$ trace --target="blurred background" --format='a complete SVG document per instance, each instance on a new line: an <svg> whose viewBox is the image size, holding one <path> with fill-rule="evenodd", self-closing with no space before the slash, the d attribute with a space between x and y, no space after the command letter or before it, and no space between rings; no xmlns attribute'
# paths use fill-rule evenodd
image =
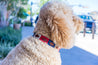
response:
<svg viewBox="0 0 98 65"><path fill-rule="evenodd" d="M9 52L11 50L17 45L20 41L21 40L33 34L34 27L36 26L38 16L40 9L43 5L45 3L51 0L0 0L0 61L2 61L6 56ZM72 49L69 50L65 49L61 49L60 52L61 53L62 65L98 65L98 6L98 0L58 0L64 2L72 7L74 14L78 16L82 19L83 19L84 25L84 29L76 36L75 45Z"/></svg>

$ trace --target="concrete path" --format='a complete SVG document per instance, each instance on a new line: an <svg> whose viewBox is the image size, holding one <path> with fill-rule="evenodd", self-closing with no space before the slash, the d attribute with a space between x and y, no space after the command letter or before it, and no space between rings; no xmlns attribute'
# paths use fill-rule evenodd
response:
<svg viewBox="0 0 98 65"><path fill-rule="evenodd" d="M34 28L32 27L22 27L22 39L23 39L33 34L33 32Z"/></svg>
<svg viewBox="0 0 98 65"><path fill-rule="evenodd" d="M94 43L93 41L95 40L90 39L93 38L89 36L91 35L87 35L84 39L83 34L81 34L76 37L76 42L75 46L71 49L67 50L68 49L61 49L60 52L61 55L62 65L98 65L98 57L97 52L98 52L97 48L98 50L97 46L98 48L97 43L95 43L97 39L98 39L97 37L98 37L96 34L95 38L96 36L95 41ZM27 36L32 35L33 29L33 27L23 27L22 30L22 35L23 37L21 38L29 37ZM92 53L95 52L97 53ZM95 47L95 51L94 49Z"/></svg>
<svg viewBox="0 0 98 65"><path fill-rule="evenodd" d="M73 48L68 50L64 49L62 49L60 50L62 62L62 65L98 65L98 56L96 56L78 47L74 46Z"/></svg>

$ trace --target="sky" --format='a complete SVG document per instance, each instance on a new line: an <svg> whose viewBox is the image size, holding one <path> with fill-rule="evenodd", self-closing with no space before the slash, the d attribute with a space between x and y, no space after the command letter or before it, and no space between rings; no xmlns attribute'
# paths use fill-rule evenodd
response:
<svg viewBox="0 0 98 65"><path fill-rule="evenodd" d="M80 13L84 14L88 14L86 13L93 11L98 11L98 0L68 0L68 3L71 5L75 5L73 8L74 12L78 14ZM77 6L77 5L81 5L85 7L85 8Z"/></svg>
<svg viewBox="0 0 98 65"><path fill-rule="evenodd" d="M92 11L98 11L98 0L67 0L67 2L69 5L73 5L73 7L72 8L75 14L87 14ZM29 0L29 5L31 1L34 3L37 3L35 4L33 4L32 8L34 12L35 10L36 12L37 7L38 9L37 2L38 4L39 0ZM78 5L82 5L83 7L78 6ZM63 1L64 1L65 0L63 0Z"/></svg>
<svg viewBox="0 0 98 65"><path fill-rule="evenodd" d="M94 10L98 10L97 5L98 7L98 0L69 0L67 1L71 4L80 4L85 6L89 6L87 7Z"/></svg>

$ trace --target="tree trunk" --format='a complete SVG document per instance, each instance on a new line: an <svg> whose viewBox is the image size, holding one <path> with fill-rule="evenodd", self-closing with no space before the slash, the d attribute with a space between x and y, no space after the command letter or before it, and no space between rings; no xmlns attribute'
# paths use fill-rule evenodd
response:
<svg viewBox="0 0 98 65"><path fill-rule="evenodd" d="M3 27L8 26L9 23L6 21L7 17L6 19L7 15L7 9L6 5L0 5L0 27Z"/></svg>

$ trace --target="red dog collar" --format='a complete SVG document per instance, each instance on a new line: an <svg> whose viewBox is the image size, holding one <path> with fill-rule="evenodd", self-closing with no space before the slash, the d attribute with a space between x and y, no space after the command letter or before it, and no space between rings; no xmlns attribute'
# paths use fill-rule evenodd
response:
<svg viewBox="0 0 98 65"><path fill-rule="evenodd" d="M47 43L48 45L59 50L60 50L59 46L56 45L53 41L42 35L38 34L33 33L35 34L32 36L42 41L43 42Z"/></svg>

